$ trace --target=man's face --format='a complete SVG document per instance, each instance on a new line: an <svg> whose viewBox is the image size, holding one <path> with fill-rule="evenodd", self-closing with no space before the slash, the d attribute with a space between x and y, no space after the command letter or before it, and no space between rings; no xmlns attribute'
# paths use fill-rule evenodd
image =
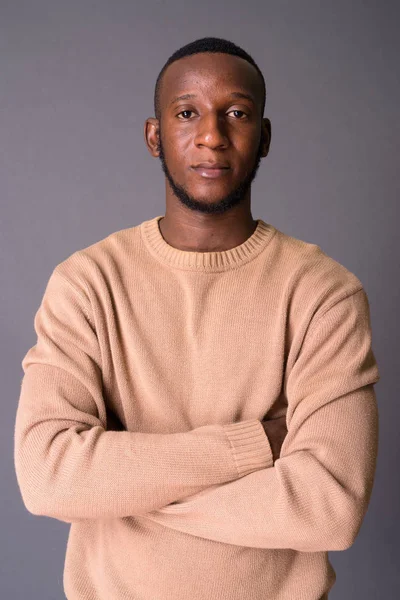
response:
<svg viewBox="0 0 400 600"><path fill-rule="evenodd" d="M254 67L241 58L229 55L201 53L181 59L171 64L165 72L160 95L161 117L159 124L159 143L157 149L164 173L175 196L188 208L205 213L222 213L240 203L248 192L257 172L261 158L267 155L269 144L269 119L263 119L260 113L262 97L261 82ZM219 163L227 167L220 172L195 166L204 162ZM238 92L252 97L253 99L234 96ZM196 96L175 100L180 96L188 94Z"/></svg>

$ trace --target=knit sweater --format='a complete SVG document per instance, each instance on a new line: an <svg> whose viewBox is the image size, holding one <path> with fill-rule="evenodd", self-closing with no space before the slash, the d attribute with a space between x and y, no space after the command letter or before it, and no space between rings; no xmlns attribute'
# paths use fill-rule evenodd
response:
<svg viewBox="0 0 400 600"><path fill-rule="evenodd" d="M18 484L25 507L31 514L51 517L70 524L63 578L65 596L70 600L324 600L337 579L327 552L347 549L353 544L366 514L374 480L378 443L378 414L374 385L380 377L371 344L369 301L360 279L316 245L290 236L259 218L254 233L243 243L229 250L205 252L183 251L168 244L160 232L159 216L119 231L65 258L51 273L34 320L37 342L22 359L23 375L16 417L14 458ZM261 421L285 415L288 431L276 462Z"/></svg>

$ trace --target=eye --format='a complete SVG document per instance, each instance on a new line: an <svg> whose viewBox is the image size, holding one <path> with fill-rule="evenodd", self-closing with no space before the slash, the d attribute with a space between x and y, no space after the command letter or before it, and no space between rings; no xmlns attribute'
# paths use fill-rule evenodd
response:
<svg viewBox="0 0 400 600"><path fill-rule="evenodd" d="M236 120L243 120L243 117L246 118L247 116L247 114L245 112L238 109L235 109L226 114L230 114L231 112L238 113L243 116L240 115ZM189 110L188 109L182 111L175 116L181 120L189 120L189 118L181 117L180 116L188 113L192 113L195 111Z"/></svg>
<svg viewBox="0 0 400 600"><path fill-rule="evenodd" d="M182 112L178 113L177 117L179 118L179 115L183 115L185 113L191 113L194 111L188 110L183 110L185 111L180 111ZM187 119L179 119L182 120L189 120Z"/></svg>
<svg viewBox="0 0 400 600"><path fill-rule="evenodd" d="M241 113L245 117L247 116L245 112L238 109L235 109L229 112ZM244 120L240 118L239 118L236 120Z"/></svg>

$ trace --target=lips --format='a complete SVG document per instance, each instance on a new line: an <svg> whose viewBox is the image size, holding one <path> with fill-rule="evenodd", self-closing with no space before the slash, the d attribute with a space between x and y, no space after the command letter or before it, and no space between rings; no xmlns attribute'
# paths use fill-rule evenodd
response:
<svg viewBox="0 0 400 600"><path fill-rule="evenodd" d="M229 168L229 165L219 162L212 162L206 161L208 162L204 162L193 165L193 168L199 168L214 169L218 169Z"/></svg>
<svg viewBox="0 0 400 600"><path fill-rule="evenodd" d="M197 173L204 178L210 178L214 179L225 175L230 169L229 165L222 163L218 163L204 162L191 167Z"/></svg>

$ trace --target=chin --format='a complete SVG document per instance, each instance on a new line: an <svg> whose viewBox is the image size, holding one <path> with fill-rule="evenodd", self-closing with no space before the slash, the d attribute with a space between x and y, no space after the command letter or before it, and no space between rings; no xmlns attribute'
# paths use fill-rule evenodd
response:
<svg viewBox="0 0 400 600"><path fill-rule="evenodd" d="M190 194L195 198L203 198L207 200L211 197L211 198L220 199L231 193L235 189L234 186L230 185L229 186L216 184L211 182L206 182L205 185L195 186L191 186L191 188L187 188Z"/></svg>

